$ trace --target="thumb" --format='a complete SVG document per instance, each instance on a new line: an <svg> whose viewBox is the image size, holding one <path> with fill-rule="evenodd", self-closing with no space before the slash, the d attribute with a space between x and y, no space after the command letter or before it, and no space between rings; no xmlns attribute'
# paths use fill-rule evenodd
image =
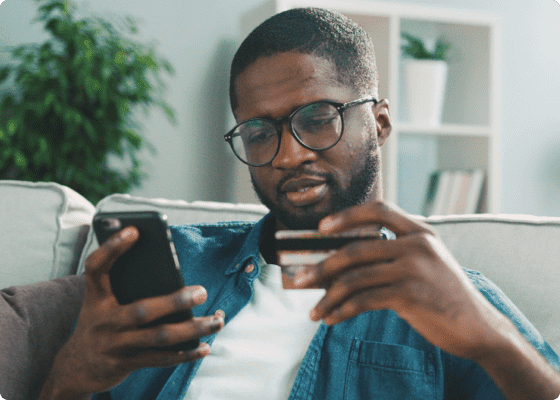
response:
<svg viewBox="0 0 560 400"><path fill-rule="evenodd" d="M114 234L87 258L85 264L86 284L90 293L97 297L104 297L112 293L108 274L116 260L133 246L139 238L139 233L136 227L130 226Z"/></svg>

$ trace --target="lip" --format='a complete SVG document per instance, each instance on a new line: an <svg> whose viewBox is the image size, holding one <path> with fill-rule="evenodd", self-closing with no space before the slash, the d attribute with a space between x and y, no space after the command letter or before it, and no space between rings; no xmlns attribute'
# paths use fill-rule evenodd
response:
<svg viewBox="0 0 560 400"><path fill-rule="evenodd" d="M288 181L281 186L281 190L289 201L294 205L299 207L311 205L321 200L328 191L328 186L326 180L322 179L306 178L300 178L298 179L292 179Z"/></svg>
<svg viewBox="0 0 560 400"><path fill-rule="evenodd" d="M306 177L308 178L303 178L291 179L284 183L281 187L281 191L285 193L288 192L296 192L302 188L319 186L326 183L326 179L321 179Z"/></svg>

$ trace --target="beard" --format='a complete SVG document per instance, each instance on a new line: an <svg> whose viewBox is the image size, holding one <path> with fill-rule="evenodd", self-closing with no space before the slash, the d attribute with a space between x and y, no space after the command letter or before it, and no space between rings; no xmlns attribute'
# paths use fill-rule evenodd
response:
<svg viewBox="0 0 560 400"><path fill-rule="evenodd" d="M327 173L320 174L310 173L325 179L332 192L331 203L329 208L320 212L314 211L314 205L299 207L297 213L277 205L280 201L275 202L262 191L251 176L253 188L260 201L268 208L276 218L291 230L312 229L317 229L320 221L327 216L350 207L365 203L368 199L379 179L380 159L376 141L371 140L367 150L363 154L363 162L361 168L354 173L347 188L342 188L332 175ZM280 199L283 194L280 189L283 182L302 174L306 171L303 169L286 175L277 186L275 198Z"/></svg>

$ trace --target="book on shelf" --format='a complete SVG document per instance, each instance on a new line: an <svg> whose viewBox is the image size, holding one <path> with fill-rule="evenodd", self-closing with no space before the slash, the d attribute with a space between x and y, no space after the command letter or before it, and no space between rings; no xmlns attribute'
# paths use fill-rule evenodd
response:
<svg viewBox="0 0 560 400"><path fill-rule="evenodd" d="M435 215L464 214L476 213L483 198L485 174L484 170L480 169L472 170L439 170L432 173L428 181L428 186L422 212L424 216Z"/></svg>

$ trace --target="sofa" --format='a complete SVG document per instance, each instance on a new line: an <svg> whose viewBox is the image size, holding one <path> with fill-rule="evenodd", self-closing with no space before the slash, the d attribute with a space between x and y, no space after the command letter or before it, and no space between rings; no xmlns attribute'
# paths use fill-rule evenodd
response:
<svg viewBox="0 0 560 400"><path fill-rule="evenodd" d="M0 227L2 234L0 245L0 340L0 394L6 400L33 399L37 393L57 351L67 338L79 313L84 286L84 260L98 246L90 226L94 214L98 211L155 210L167 214L169 224L183 224L235 220L258 220L269 211L262 205L143 198L122 194L110 195L94 206L70 188L53 183L35 183L16 181L0 181ZM464 268L478 270L497 284L535 326L556 352L560 351L560 218L522 215L500 215L478 214L423 217L415 216L434 227L443 241Z"/></svg>

